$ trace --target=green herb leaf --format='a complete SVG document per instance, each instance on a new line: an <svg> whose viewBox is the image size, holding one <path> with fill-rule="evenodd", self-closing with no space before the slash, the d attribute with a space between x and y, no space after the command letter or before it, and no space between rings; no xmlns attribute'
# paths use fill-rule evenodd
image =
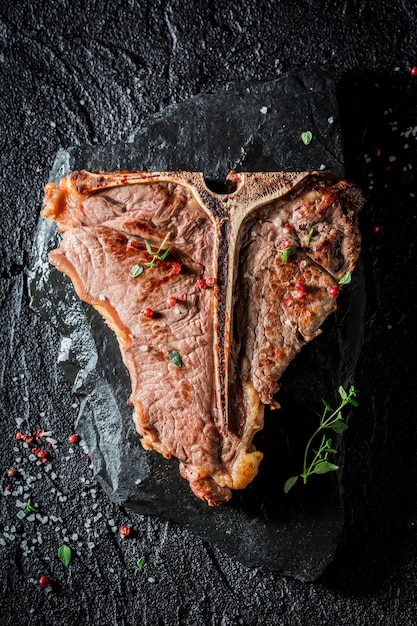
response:
<svg viewBox="0 0 417 626"><path fill-rule="evenodd" d="M347 424L341 419L338 420L327 427L333 430L333 431L337 433L341 433L347 430L348 428Z"/></svg>
<svg viewBox="0 0 417 626"><path fill-rule="evenodd" d="M338 282L338 284L342 285L346 285L350 283L351 281L351 274L349 271L344 274L344 275Z"/></svg>
<svg viewBox="0 0 417 626"><path fill-rule="evenodd" d="M37 512L37 510L36 508L32 506L30 497L27 502L24 510L24 514L27 515L32 512Z"/></svg>
<svg viewBox="0 0 417 626"><path fill-rule="evenodd" d="M134 279L135 278L139 276L144 272L144 268L140 265L139 264L135 264L132 268L131 275Z"/></svg>
<svg viewBox="0 0 417 626"><path fill-rule="evenodd" d="M310 242L313 235L314 229L312 228L306 236L305 239L305 245L309 245Z"/></svg>
<svg viewBox="0 0 417 626"><path fill-rule="evenodd" d="M145 245L146 249L147 249L148 253L152 255L153 254L151 246L147 240L144 241Z"/></svg>
<svg viewBox="0 0 417 626"><path fill-rule="evenodd" d="M142 556L137 560L136 566L140 569L144 566L145 562L145 558L146 557Z"/></svg>
<svg viewBox="0 0 417 626"><path fill-rule="evenodd" d="M327 461L321 461L321 462L317 464L314 468L313 473L319 474L323 474L327 473L331 471L335 471L339 469L339 466L334 464Z"/></svg>
<svg viewBox="0 0 417 626"><path fill-rule="evenodd" d="M71 560L72 553L71 548L67 545L64 544L59 547L58 552L58 556L62 563L67 568Z"/></svg>
<svg viewBox="0 0 417 626"><path fill-rule="evenodd" d="M287 480L284 485L284 492L287 494L293 486L294 486L298 479L298 476L293 476L288 479Z"/></svg>
<svg viewBox="0 0 417 626"><path fill-rule="evenodd" d="M313 136L311 131L305 131L301 133L301 138L304 144L308 146L311 141Z"/></svg>
<svg viewBox="0 0 417 626"><path fill-rule="evenodd" d="M343 387L344 386L339 386L338 391L338 392L340 396L343 401L347 401L346 400L348 396L348 395L346 391Z"/></svg>
<svg viewBox="0 0 417 626"><path fill-rule="evenodd" d="M170 360L174 363L173 364L180 368L182 367L182 361L181 357L177 351L170 351L169 356Z"/></svg>
<svg viewBox="0 0 417 626"><path fill-rule="evenodd" d="M322 399L322 401L325 407L325 411L327 412L331 412L332 410L331 406L325 401L327 400Z"/></svg>
<svg viewBox="0 0 417 626"><path fill-rule="evenodd" d="M294 251L294 246L288 246L288 247L283 249L279 249L278 252L282 254L282 263L285 263Z"/></svg>
<svg viewBox="0 0 417 626"><path fill-rule="evenodd" d="M160 261L161 260L164 260L168 255L170 251L170 248L168 248L162 255L158 257Z"/></svg>

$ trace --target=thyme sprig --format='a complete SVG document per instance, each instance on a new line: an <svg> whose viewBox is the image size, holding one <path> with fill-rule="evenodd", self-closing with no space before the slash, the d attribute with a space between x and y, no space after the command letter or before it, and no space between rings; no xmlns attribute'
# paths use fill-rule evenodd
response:
<svg viewBox="0 0 417 626"><path fill-rule="evenodd" d="M278 253L282 254L282 263L286 263L295 250L295 246L292 245L288 245L288 246L282 249L276 249Z"/></svg>
<svg viewBox="0 0 417 626"><path fill-rule="evenodd" d="M300 474L291 477L284 483L284 492L288 493L300 477L303 481L303 484L306 484L308 477L314 474L324 474L329 472L338 470L339 466L333 463L329 460L329 456L338 453L332 446L332 439L327 437L327 433L323 433L318 449L313 449L312 446L317 437L325 430L331 430L337 433L343 433L348 427L342 417L342 409L348 405L358 406L356 399L357 391L352 384L347 392L342 386L339 386L338 391L341 401L338 407L333 410L327 402L323 399L324 408L320 418L319 425L313 433L307 443L304 454L303 463L303 468Z"/></svg>
<svg viewBox="0 0 417 626"><path fill-rule="evenodd" d="M39 510L31 504L31 498L29 498L24 509L24 514L27 515L33 512L37 512Z"/></svg>
<svg viewBox="0 0 417 626"><path fill-rule="evenodd" d="M152 258L149 262L145 263L145 267L153 268L155 265L155 261L160 260L164 260L168 255L170 251L170 248L166 249L163 254L159 254L164 247L170 236L170 232L168 232L164 239L159 247L156 252L153 251L151 246L147 240L144 241L147 251Z"/></svg>

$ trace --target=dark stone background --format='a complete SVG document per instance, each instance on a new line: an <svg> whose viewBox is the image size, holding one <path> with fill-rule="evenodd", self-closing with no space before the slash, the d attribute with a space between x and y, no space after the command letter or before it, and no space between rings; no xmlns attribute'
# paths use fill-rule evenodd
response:
<svg viewBox="0 0 417 626"><path fill-rule="evenodd" d="M417 77L410 72L417 63L417 23L415 2L362 1L318 2L120 2L7 2L0 0L1 173L2 253L0 273L1 383L1 456L2 488L10 484L10 495L0 495L1 624L207 625L305 625L312 624L380 625L414 624L417 566L416 451L417 435L413 402L415 387L415 287L416 197ZM319 581L308 583L244 566L186 531L164 521L135 514L110 502L92 477L89 459L81 447L67 444L80 407L56 362L60 335L29 309L26 283L29 260L44 186L58 149L72 145L106 144L127 141L148 116L232 80L269 79L313 63L333 65L337 84L347 177L360 185L369 199L361 217L367 302L364 343L355 381L362 394L346 436L345 501L346 525L334 560ZM52 434L50 470L29 460L30 450L12 439L18 429L25 432L41 427ZM19 504L30 496L40 510L34 520L18 518ZM55 553L63 542L72 545L76 554L66 570ZM133 538L121 539L116 531L123 522L134 529ZM44 573L54 581L51 591L41 590L36 581ZM7 478L7 470L14 465L21 471L19 477ZM139 571L135 562L143 554L147 563Z"/></svg>

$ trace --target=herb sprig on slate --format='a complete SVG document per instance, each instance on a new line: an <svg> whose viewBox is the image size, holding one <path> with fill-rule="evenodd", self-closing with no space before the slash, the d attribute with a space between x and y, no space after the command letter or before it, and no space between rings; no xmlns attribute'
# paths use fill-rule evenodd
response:
<svg viewBox="0 0 417 626"><path fill-rule="evenodd" d="M329 472L338 470L339 466L333 463L329 459L330 455L334 455L337 451L332 446L332 439L328 437L324 431L331 430L337 433L343 433L348 427L342 417L342 409L348 405L358 406L356 399L357 390L351 385L348 392L341 386L337 389L341 399L339 406L333 410L327 402L323 400L324 408L320 418L319 426L316 429L308 441L305 449L303 463L303 469L300 474L290 477L285 483L283 492L288 493L300 477L305 485L308 477L314 474L324 474ZM313 443L320 434L323 434L317 449L312 448Z"/></svg>

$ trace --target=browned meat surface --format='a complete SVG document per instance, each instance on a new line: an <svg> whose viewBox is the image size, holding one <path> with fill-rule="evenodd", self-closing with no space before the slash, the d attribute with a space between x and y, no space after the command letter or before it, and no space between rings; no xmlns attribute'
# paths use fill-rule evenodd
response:
<svg viewBox="0 0 417 626"><path fill-rule="evenodd" d="M144 448L179 459L181 473L197 496L214 506L230 499L232 489L244 489L256 475L262 454L253 448L252 437L263 425L264 404L278 406L274 399L280 376L303 345L320 333L320 325L336 307L339 280L354 269L361 245L356 216L364 200L356 187L344 181L336 182L329 174L307 173L231 173L228 178L231 192L222 196L208 190L200 173L92 173L80 171L63 178L57 188L52 182L46 186L42 216L55 221L63 235L59 248L50 252L50 262L70 277L79 297L96 308L116 333L132 385L133 418Z"/></svg>

